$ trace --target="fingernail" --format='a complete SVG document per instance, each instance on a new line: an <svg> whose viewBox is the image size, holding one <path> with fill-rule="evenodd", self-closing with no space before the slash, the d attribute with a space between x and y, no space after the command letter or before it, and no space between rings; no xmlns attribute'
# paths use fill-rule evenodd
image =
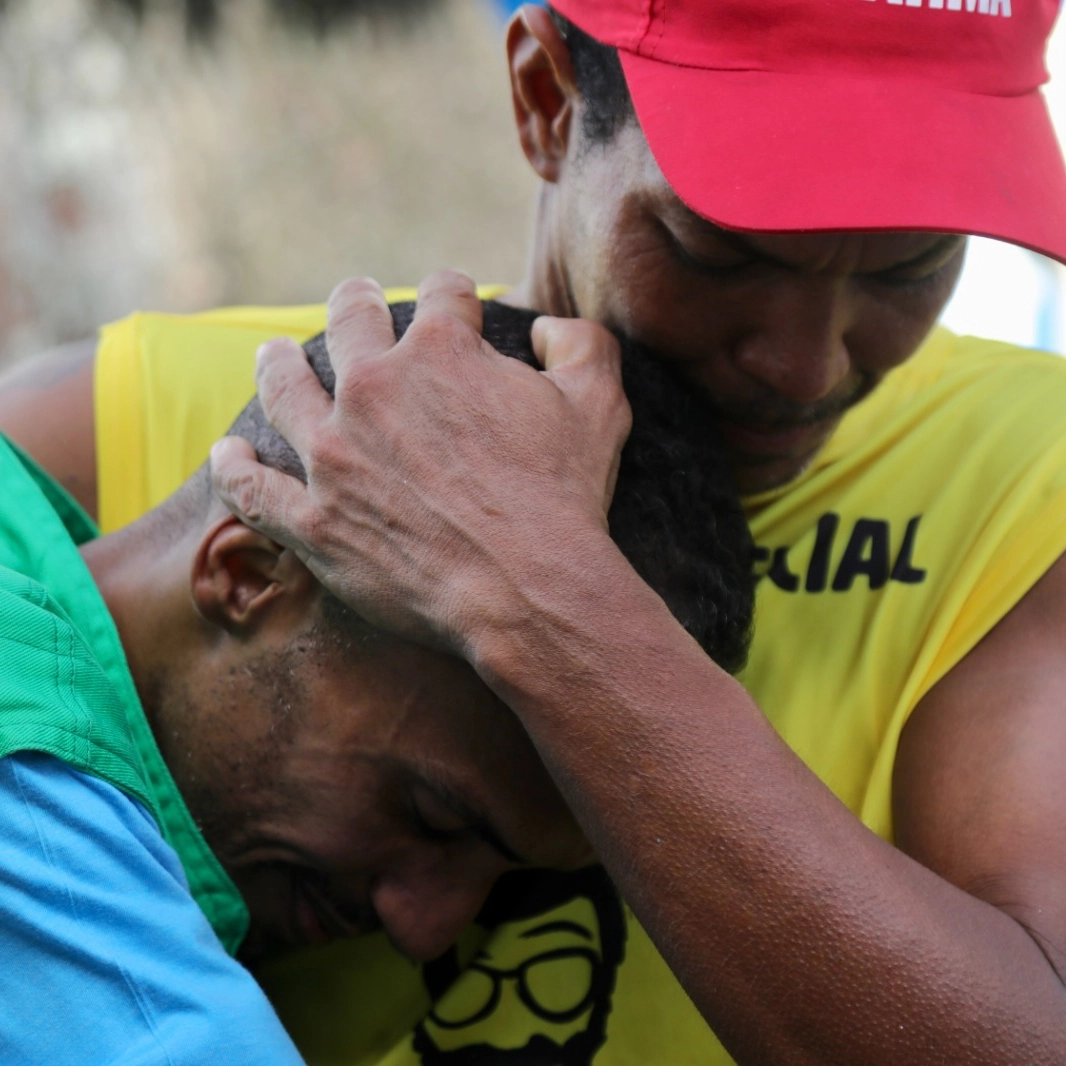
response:
<svg viewBox="0 0 1066 1066"><path fill-rule="evenodd" d="M215 442L210 448L209 459L212 468L220 461L225 459L225 453L233 448L235 442L229 437L223 437Z"/></svg>

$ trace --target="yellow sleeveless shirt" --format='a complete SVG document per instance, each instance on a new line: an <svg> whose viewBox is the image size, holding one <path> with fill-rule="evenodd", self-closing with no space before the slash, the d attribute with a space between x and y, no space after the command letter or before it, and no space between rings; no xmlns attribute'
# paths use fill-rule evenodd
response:
<svg viewBox="0 0 1066 1066"><path fill-rule="evenodd" d="M812 467L787 487L746 501L759 555L755 642L742 680L786 741L867 826L891 840L891 776L899 733L919 699L1003 617L1066 548L1066 440L1058 427L1066 407L1066 359L955 335L942 329L847 417ZM546 1060L602 1066L717 1066L731 1061L700 1018L637 923L606 884L592 877L523 887L473 927L443 960L420 968L397 956L379 934L290 956L259 975L284 1022L311 1065L498 1063L540 1046ZM253 392L254 351L261 341L283 333L302 340L324 328L324 307L234 309L193 316L136 315L103 329L97 362L95 392L101 526L107 531L132 520L168 495L199 465Z"/></svg>

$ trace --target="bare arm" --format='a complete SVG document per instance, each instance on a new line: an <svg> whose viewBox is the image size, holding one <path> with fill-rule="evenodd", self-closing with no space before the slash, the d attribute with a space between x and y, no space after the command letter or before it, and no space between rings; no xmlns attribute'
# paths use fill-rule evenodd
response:
<svg viewBox="0 0 1066 1066"><path fill-rule="evenodd" d="M549 328L539 338L549 372L516 398L508 387L486 396L494 370L468 329L476 324L460 285L435 291L433 325L395 346L366 326L382 317L366 291L340 293L331 304L331 349L339 378L335 406L308 380L298 351L283 346L266 352L259 381L264 405L306 460L308 487L261 469L232 441L216 453L216 481L232 505L297 550L336 593L378 622L417 638L441 641L465 655L520 716L609 871L700 1010L741 1065L991 1063L1066 1063L1066 995L1059 972L1066 917L1066 805L1059 779L1066 754L1066 675L1054 652L1061 647L1064 564L1059 564L996 631L926 698L907 730L897 781L901 841L921 862L869 832L786 748L742 687L711 663L618 553L602 523L613 458L626 427L607 341L582 323ZM1029 641L1038 646L1016 666L1015 653Z"/></svg>
<svg viewBox="0 0 1066 1066"><path fill-rule="evenodd" d="M93 393L93 371L96 348L96 341L85 341L62 346L19 363L0 376L0 431L20 446L69 491L93 518L97 518L97 482Z"/></svg>
<svg viewBox="0 0 1066 1066"><path fill-rule="evenodd" d="M982 642L927 695L905 729L895 765L895 819L898 844L910 854L974 896L998 908L1026 930L1060 980L1066 984L1066 764L1066 671L1062 654L1066 644L1066 557L1059 560Z"/></svg>
<svg viewBox="0 0 1066 1066"><path fill-rule="evenodd" d="M746 694L686 641L671 618L629 577L623 564L590 575L587 565L558 575L566 593L531 590L526 602L550 604L550 611L527 613L522 644L539 649L536 663L505 637L484 638L481 669L522 718L606 866L687 991L741 1064L1056 1063L1066 1061L1066 996L1061 977L1066 916L1066 817L1061 770L1066 753L1062 667L1053 661L1054 630L1042 644L1043 674L1020 689L1013 668L998 688L986 680L999 672L1011 633L1032 628L1066 576L1061 562L1009 619L917 709L901 762L898 787L902 840L926 866L868 832L785 747Z"/></svg>

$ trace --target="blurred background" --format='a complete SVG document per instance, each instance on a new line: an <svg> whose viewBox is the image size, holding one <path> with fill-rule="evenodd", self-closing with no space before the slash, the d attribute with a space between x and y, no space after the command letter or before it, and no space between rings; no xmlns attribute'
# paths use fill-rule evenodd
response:
<svg viewBox="0 0 1066 1066"><path fill-rule="evenodd" d="M321 302L337 279L368 272L386 285L411 283L438 266L459 266L485 282L516 280L522 270L534 185L513 135L502 47L508 0L0 0L0 152L6 163L0 189L0 366L58 343L91 335L96 326L137 309L186 311L224 304ZM976 241L946 321L955 329L1066 351L1066 270L1034 254L988 241ZM1064 77L1048 93L1054 116L1066 132L1066 34L1059 30L1048 63Z"/></svg>

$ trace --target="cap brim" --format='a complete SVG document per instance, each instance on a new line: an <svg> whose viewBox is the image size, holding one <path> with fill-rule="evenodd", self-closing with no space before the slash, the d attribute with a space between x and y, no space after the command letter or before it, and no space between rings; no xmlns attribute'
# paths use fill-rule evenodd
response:
<svg viewBox="0 0 1066 1066"><path fill-rule="evenodd" d="M1066 262L1066 167L1041 92L994 98L901 80L892 82L756 72L723 72L673 66L621 51L624 71L644 133L664 176L683 202L703 217L728 228L766 232L924 230L983 235L1014 242Z"/></svg>

